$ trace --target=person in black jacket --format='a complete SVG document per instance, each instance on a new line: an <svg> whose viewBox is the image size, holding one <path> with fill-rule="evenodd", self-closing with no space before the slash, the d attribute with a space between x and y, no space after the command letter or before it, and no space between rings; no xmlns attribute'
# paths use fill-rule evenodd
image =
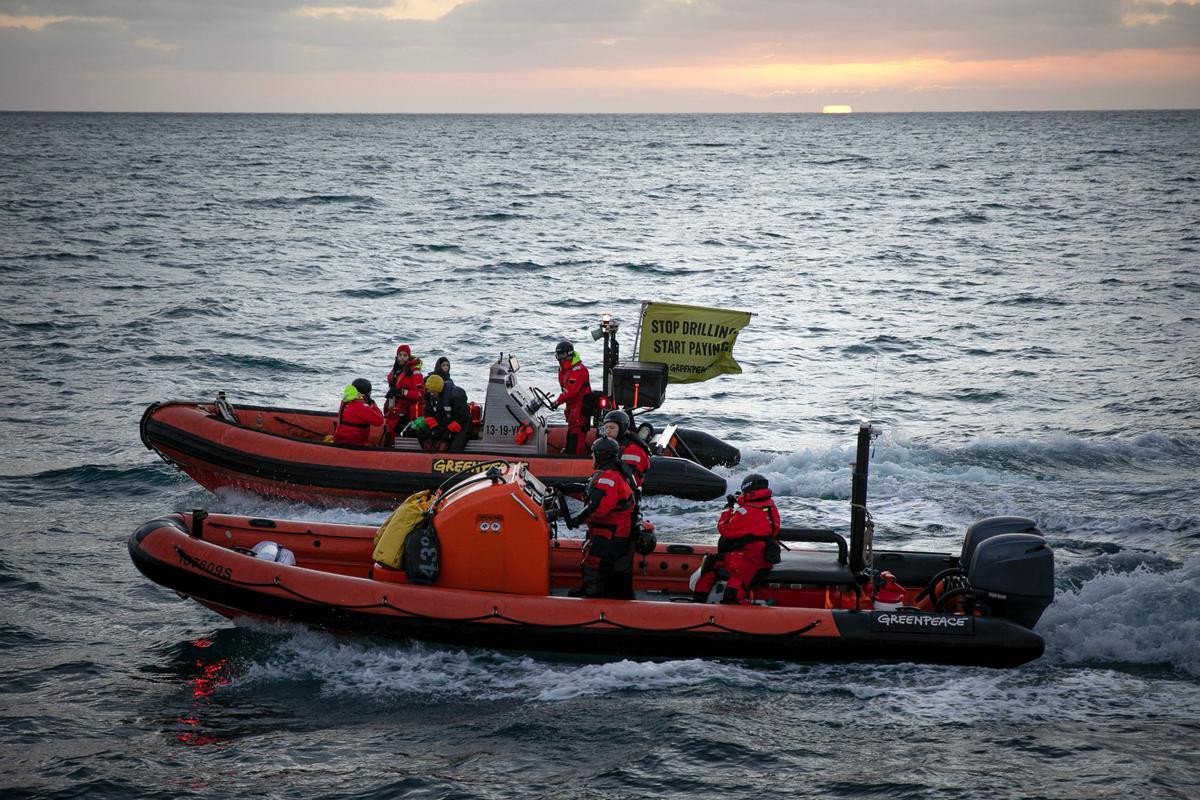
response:
<svg viewBox="0 0 1200 800"><path fill-rule="evenodd" d="M424 449L442 452L463 452L469 438L471 426L471 415L465 391L435 373L427 377L425 384L426 393L425 417L415 421L410 426L416 433Z"/></svg>

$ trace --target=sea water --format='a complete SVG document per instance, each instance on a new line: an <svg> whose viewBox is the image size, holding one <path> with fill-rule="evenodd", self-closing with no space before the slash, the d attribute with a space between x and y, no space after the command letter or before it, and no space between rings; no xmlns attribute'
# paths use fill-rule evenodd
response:
<svg viewBox="0 0 1200 800"><path fill-rule="evenodd" d="M1200 409L1200 112L1115 112L815 116L300 116L0 114L0 378L8 399L0 414L0 788L6 797L710 797L1063 798L1194 797L1200 789ZM733 489L750 470L768 476L786 522L847 530L853 437L861 417L880 425L869 491L878 547L957 552L967 524L988 515L1034 517L1057 554L1056 600L1036 628L1048 643L1045 657L1012 671L889 663L808 665L738 659L629 661L344 638L287 626L232 623L143 579L129 561L125 540L140 523L177 508L376 524L385 516L355 508L319 509L230 492L210 495L141 446L136 424L147 403L175 397L334 410L344 384L363 376L381 386L397 344L407 342L428 363L448 355L455 380L481 400L489 362L513 352L527 385L555 386L554 343L567 337L593 367L601 354L588 333L607 312L619 323L623 355L632 356L640 302L649 299L754 311L734 350L744 373L669 389L666 405L649 419L704 429L741 447L743 463L721 471ZM656 497L645 504L662 541L712 542L720 504Z"/></svg>

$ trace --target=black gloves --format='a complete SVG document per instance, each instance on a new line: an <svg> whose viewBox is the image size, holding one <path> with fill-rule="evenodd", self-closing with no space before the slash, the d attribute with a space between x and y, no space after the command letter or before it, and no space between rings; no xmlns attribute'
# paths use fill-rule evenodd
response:
<svg viewBox="0 0 1200 800"><path fill-rule="evenodd" d="M735 506L737 497L731 494L726 496L726 508L731 509Z"/></svg>

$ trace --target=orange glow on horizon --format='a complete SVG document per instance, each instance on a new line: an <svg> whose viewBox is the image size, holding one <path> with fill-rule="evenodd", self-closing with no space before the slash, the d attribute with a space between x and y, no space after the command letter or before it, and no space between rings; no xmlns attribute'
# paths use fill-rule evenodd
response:
<svg viewBox="0 0 1200 800"><path fill-rule="evenodd" d="M1020 86L1045 82L1068 85L1079 82L1110 79L1160 78L1165 74L1200 74L1200 53L1126 50L1106 54L974 61L929 58L870 62L830 63L803 63L709 67L674 67L633 70L568 70L539 73L542 77L595 86L633 85L643 88L677 90L707 90L759 96L778 94L853 93L884 89L922 91L964 88Z"/></svg>
<svg viewBox="0 0 1200 800"><path fill-rule="evenodd" d="M179 110L406 113L630 113L732 111L817 112L826 104L851 104L856 112L948 110L1022 110L1091 108L1200 107L1200 90L1190 76L1200 74L1200 51L1123 50L1109 53L1023 59L957 60L947 57L848 63L708 65L690 67L537 69L501 71L334 70L297 73L264 71L243 73L157 68L125 72L118 75L145 96L189 98L189 106ZM1139 98L1161 96L1165 86L1186 102L1151 106ZM235 97L225 88L235 77L238 90ZM175 110L169 100L149 110Z"/></svg>

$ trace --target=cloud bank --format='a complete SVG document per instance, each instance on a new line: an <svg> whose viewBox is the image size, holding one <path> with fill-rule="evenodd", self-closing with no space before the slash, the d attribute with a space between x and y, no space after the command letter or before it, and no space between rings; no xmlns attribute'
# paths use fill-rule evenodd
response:
<svg viewBox="0 0 1200 800"><path fill-rule="evenodd" d="M812 111L827 103L849 102L858 110L958 110L1039 108L1200 107L1200 0L784 0L208 0L204 2L116 0L0 0L0 109L263 111Z"/></svg>

